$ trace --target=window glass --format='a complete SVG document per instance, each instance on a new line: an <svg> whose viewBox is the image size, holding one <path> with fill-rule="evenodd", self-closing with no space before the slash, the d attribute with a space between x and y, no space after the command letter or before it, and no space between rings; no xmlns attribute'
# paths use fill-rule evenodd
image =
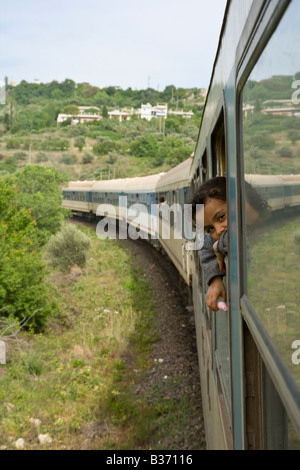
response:
<svg viewBox="0 0 300 470"><path fill-rule="evenodd" d="M300 1L294 0L289 7L254 68L245 85L242 96L244 161L245 181L251 184L250 188L246 183L246 206L248 258L246 294L294 378L300 387L300 353L300 290L299 286L300 244L300 61L299 35ZM267 203L268 207L259 209L257 194ZM257 221L258 212L260 216Z"/></svg>

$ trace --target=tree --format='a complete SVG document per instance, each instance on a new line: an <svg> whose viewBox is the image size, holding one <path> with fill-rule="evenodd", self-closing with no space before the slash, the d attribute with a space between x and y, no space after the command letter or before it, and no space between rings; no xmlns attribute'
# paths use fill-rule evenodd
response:
<svg viewBox="0 0 300 470"><path fill-rule="evenodd" d="M30 210L36 221L38 229L38 242L44 244L49 238L53 234L60 228L61 224L68 212L61 207L62 201L62 192L60 186L64 179L62 175L57 169L31 165L28 165L21 171L17 173L16 178L17 187L19 188L17 200L19 207L25 207Z"/></svg>
<svg viewBox="0 0 300 470"><path fill-rule="evenodd" d="M153 135L149 134L145 134L131 144L130 148L133 155L140 157L156 157L157 154L159 150L159 144L157 138Z"/></svg>
<svg viewBox="0 0 300 470"><path fill-rule="evenodd" d="M75 138L74 143L75 147L77 147L81 152L84 147L85 143L85 138L83 136L79 136Z"/></svg>
<svg viewBox="0 0 300 470"><path fill-rule="evenodd" d="M102 117L104 118L108 118L108 111L106 105L103 105L102 112Z"/></svg>
<svg viewBox="0 0 300 470"><path fill-rule="evenodd" d="M70 104L70 105L65 106L63 109L63 113L65 114L78 115L79 113L79 109L77 105Z"/></svg>
<svg viewBox="0 0 300 470"><path fill-rule="evenodd" d="M181 162L188 158L191 154L193 150L193 147L185 146L183 141L179 138L174 136L167 136L163 141L160 146L159 152L155 159L155 164L160 164L164 162L169 164L176 165Z"/></svg>
<svg viewBox="0 0 300 470"><path fill-rule="evenodd" d="M49 301L49 294L48 287L43 281L45 274L45 266L41 259L40 253L33 249L33 241L36 236L36 225L30 213L27 209L19 207L17 200L17 189L12 180L1 179L0 184L0 309L2 317L12 317L21 321L26 318L28 327L37 329L44 325L47 318L53 311L54 304Z"/></svg>

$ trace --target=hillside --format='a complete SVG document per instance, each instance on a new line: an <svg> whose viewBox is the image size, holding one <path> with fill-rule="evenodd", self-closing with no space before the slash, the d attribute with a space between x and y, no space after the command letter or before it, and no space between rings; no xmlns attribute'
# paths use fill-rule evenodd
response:
<svg viewBox="0 0 300 470"><path fill-rule="evenodd" d="M142 90L122 89L112 86L101 89L86 83L77 84L69 78L61 83L54 81L47 84L28 83L23 81L17 86L7 85L7 96L6 105L0 105L0 175L13 173L25 165L30 163L59 168L70 179L94 179L143 175L167 170L190 156L194 149L198 133L204 102L205 90L197 89L177 89L171 85L161 92L152 89ZM158 117L148 121L132 114L130 120L121 122L109 118L109 112L116 109L138 110L142 104L148 103L154 106L159 103L167 103L168 115L166 120ZM89 111L99 113L103 119L87 123L71 125L71 118L57 125L57 116L61 113L78 113L79 107L92 107ZM193 115L188 119L170 113L176 110L192 111Z"/></svg>

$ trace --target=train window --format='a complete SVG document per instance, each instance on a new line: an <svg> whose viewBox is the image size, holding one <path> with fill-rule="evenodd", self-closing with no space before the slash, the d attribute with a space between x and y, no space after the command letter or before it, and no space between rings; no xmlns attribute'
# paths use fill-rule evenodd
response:
<svg viewBox="0 0 300 470"><path fill-rule="evenodd" d="M230 349L230 316L229 312L219 312L213 316L209 311L206 312L207 320L207 324L214 319L214 343L216 367L218 378L219 388L224 399L225 403L223 419L231 425L231 380ZM223 176L226 172L225 134L224 119L224 112L222 110L213 132L211 141L212 145L212 176ZM202 162L201 167L203 182L208 178L207 169L207 156L205 152L202 158ZM227 278L225 277L223 281L227 291Z"/></svg>
<svg viewBox="0 0 300 470"><path fill-rule="evenodd" d="M299 95L300 83L300 60L299 35L300 1L294 0L288 7L281 21L253 69L242 91L242 107L244 171L244 205L245 257L249 261L244 263L245 293L251 309L255 313L267 334L270 342L278 353L278 360L275 366L276 371L286 371L294 385L295 395L300 398L300 365L300 318L299 314L300 302L299 275L300 247L300 103ZM297 446L288 426L288 447ZM283 388L278 387L278 392L284 400Z"/></svg>
<svg viewBox="0 0 300 470"><path fill-rule="evenodd" d="M206 149L202 157L201 162L201 180L203 184L207 179L208 177L208 169L207 158L207 154Z"/></svg>
<svg viewBox="0 0 300 470"><path fill-rule="evenodd" d="M222 111L215 128L212 134L212 170L213 176L223 176L226 172L226 166L225 143L224 118L224 113Z"/></svg>

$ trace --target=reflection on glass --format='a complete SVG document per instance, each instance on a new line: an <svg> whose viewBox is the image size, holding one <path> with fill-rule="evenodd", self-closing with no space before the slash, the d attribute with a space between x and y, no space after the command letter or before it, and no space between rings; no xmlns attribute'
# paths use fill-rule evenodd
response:
<svg viewBox="0 0 300 470"><path fill-rule="evenodd" d="M300 290L299 286L300 244L300 64L299 32L300 3L296 0L288 8L282 20L252 72L243 90L243 137L245 178L269 205L268 216L264 215L256 226L248 227L247 236L250 245L251 259L248 269L247 295L257 314L264 325L291 373L300 387L300 364L295 364L292 360L292 345L295 340L300 339Z"/></svg>

